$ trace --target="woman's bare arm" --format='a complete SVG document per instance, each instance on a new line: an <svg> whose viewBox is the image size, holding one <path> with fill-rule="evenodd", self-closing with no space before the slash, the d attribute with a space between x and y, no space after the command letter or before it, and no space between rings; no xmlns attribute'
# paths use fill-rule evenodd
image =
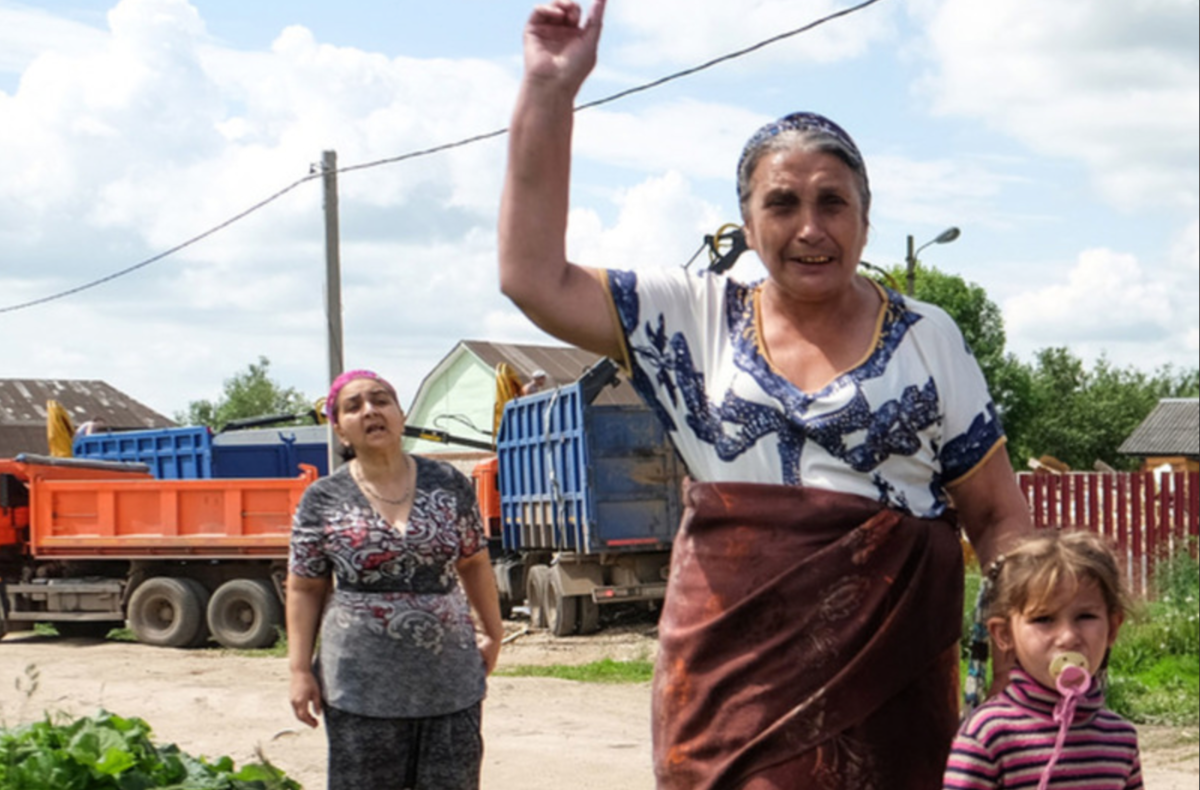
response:
<svg viewBox="0 0 1200 790"><path fill-rule="evenodd" d="M595 63L605 1L595 0L585 24L580 25L581 12L577 3L560 0L534 9L524 31L525 71L509 132L509 156L500 208L498 235L501 290L540 328L567 342L601 354L618 357L622 351L603 285L595 272L571 263L566 258L565 241L569 203L571 155L575 97Z"/></svg>
<svg viewBox="0 0 1200 790"><path fill-rule="evenodd" d="M330 578L310 578L290 574L287 578L286 603L286 625L288 641L288 661L290 677L289 694L295 717L311 727L317 726L317 718L322 712L320 689L312 669L313 657L320 621L331 586Z"/></svg>

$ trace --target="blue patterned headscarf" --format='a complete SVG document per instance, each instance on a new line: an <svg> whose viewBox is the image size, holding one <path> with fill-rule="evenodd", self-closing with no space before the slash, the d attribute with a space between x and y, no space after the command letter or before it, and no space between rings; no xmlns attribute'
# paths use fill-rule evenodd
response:
<svg viewBox="0 0 1200 790"><path fill-rule="evenodd" d="M782 133L791 131L802 132L812 132L835 140L842 151L850 160L847 164L862 176L865 186L866 178L865 162L856 144L847 132L837 124L823 115L811 112L795 112L764 125L751 136L744 147L738 163L738 194L739 202L744 201L746 197L743 193L744 181L748 180L749 173L742 174L749 158L756 156L766 145L768 141Z"/></svg>

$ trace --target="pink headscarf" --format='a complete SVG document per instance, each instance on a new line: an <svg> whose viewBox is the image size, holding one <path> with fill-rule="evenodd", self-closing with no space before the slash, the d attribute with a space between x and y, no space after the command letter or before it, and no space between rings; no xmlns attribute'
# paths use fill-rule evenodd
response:
<svg viewBox="0 0 1200 790"><path fill-rule="evenodd" d="M342 373L333 382L325 401L324 412L330 424L337 424L337 399L342 388L352 381L359 379L372 379L377 381L385 387L398 402L398 398L394 387L381 376L373 371L364 369L357 369Z"/></svg>

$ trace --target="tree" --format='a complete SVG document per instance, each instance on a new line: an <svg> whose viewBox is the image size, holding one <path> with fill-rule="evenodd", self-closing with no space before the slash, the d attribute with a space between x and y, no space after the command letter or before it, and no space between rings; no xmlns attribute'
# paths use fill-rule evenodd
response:
<svg viewBox="0 0 1200 790"><path fill-rule="evenodd" d="M1164 397L1200 397L1200 368L1178 370L1168 365L1149 375L1132 367L1118 368L1102 356L1090 371L1066 347L1039 350L1031 375L1031 420L1027 431L1014 442L1014 457L1037 457L1048 454L1076 469L1091 469L1097 460L1119 469L1135 469L1139 459L1117 455L1117 449Z"/></svg>
<svg viewBox="0 0 1200 790"><path fill-rule="evenodd" d="M234 420L281 414L301 415L300 417L281 424L293 424L305 421L313 410L313 400L303 395L292 387L284 388L269 377L269 360L261 355L256 363L250 363L247 370L225 380L223 396L215 402L204 400L190 402L186 412L176 414L175 421L185 425L204 425L216 431Z"/></svg>

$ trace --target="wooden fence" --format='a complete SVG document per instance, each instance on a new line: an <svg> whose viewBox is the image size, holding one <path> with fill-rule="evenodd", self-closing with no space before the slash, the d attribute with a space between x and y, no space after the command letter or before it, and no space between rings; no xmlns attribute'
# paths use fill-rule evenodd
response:
<svg viewBox="0 0 1200 790"><path fill-rule="evenodd" d="M1155 565L1185 548L1195 555L1200 524L1200 472L1152 473L1018 473L1018 483L1031 507L1034 523L1037 528L1063 528L1088 529L1107 537L1126 558L1127 577L1132 591L1141 596L1152 596Z"/></svg>

